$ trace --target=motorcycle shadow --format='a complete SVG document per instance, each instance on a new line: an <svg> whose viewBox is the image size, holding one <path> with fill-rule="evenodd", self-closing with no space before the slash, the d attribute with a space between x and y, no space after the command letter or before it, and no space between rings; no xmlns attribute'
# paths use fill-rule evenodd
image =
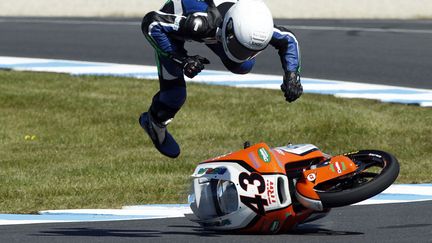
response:
<svg viewBox="0 0 432 243"><path fill-rule="evenodd" d="M363 235L364 233L363 232L347 231L336 230L338 231L321 228L320 225L314 224L303 224L294 229L293 229L286 233L286 234L295 235L304 235L325 236L334 236L359 235Z"/></svg>
<svg viewBox="0 0 432 243"><path fill-rule="evenodd" d="M134 229L126 230L128 229L96 228L79 227L77 228L53 228L49 230L43 230L31 235L33 236L56 237L60 236L77 237L97 237L120 238L153 238L166 237L170 238L175 237L188 237L193 236L217 238L230 235L231 236L264 235L262 234L248 234L236 232L232 232L212 231L204 229L198 226L184 225L169 225L168 230ZM291 235L314 236L336 236L359 235L365 234L360 232L344 231L336 231L322 228L318 225L306 224L308 225L302 225L288 232L277 234L280 235Z"/></svg>
<svg viewBox="0 0 432 243"><path fill-rule="evenodd" d="M315 236L340 236L359 235L363 235L363 232L347 231L337 230L333 230L324 228L320 225L316 224L302 224L304 225L296 226L298 227L287 232L281 232L276 235L294 235ZM201 236L218 236L229 235L233 236L238 235L264 235L259 233L255 234L245 233L241 233L233 231L212 231L204 229L200 227L193 227L192 229L193 233L190 234L195 234ZM180 226L176 225L170 227L181 227L190 228L190 226Z"/></svg>

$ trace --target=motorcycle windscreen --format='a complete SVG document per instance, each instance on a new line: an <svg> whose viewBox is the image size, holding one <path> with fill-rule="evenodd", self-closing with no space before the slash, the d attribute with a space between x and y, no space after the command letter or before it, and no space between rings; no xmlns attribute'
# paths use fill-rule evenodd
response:
<svg viewBox="0 0 432 243"><path fill-rule="evenodd" d="M193 212L198 218L202 220L211 219L216 217L220 217L231 213L237 211L239 206L239 198L235 184L229 181L209 179L207 178L197 178L193 180L192 191L189 196L188 200L191 208Z"/></svg>

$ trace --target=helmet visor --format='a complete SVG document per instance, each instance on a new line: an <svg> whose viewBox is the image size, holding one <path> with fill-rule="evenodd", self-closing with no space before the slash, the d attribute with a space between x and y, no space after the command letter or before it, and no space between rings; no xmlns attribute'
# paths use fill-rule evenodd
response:
<svg viewBox="0 0 432 243"><path fill-rule="evenodd" d="M251 59L257 55L260 51L250 49L241 44L241 43L237 38L235 34L234 29L233 21L234 20L230 19L227 24L225 34L225 41L228 49L231 54L237 59L245 61Z"/></svg>

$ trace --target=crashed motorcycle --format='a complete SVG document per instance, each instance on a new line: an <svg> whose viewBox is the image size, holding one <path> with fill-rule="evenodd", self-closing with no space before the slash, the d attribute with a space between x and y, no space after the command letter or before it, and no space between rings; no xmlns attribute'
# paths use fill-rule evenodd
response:
<svg viewBox="0 0 432 243"><path fill-rule="evenodd" d="M399 164L396 158L387 152L375 150L364 150L333 156L324 153L312 144L289 145L275 148L270 148L266 143L261 143L251 146L246 142L243 150L238 151L202 162L196 168L192 176L191 190L188 200L193 214L186 216L191 220L210 230L233 231L240 233L261 233L266 234L283 233L293 229L296 225L322 218L330 212L331 208L345 206L365 200L378 194L391 185L396 179L399 173Z"/></svg>

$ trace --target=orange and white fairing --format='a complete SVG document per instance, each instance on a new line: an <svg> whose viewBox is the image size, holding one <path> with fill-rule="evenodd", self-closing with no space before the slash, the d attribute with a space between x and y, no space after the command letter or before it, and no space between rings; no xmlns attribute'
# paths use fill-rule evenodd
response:
<svg viewBox="0 0 432 243"><path fill-rule="evenodd" d="M196 168L193 174L193 192L190 196L190 205L200 224L210 229L227 230L240 229L244 232L276 233L281 230L288 229L300 221L308 217L313 210L305 210L298 214L293 210L288 178L286 174L286 163L298 162L315 158L323 158L324 154L312 145L291 146L272 149L265 143L260 143L248 148L209 160L202 163ZM236 192L234 196L233 189L230 190L229 202L224 202L223 193L229 191L224 189L235 187Z"/></svg>

